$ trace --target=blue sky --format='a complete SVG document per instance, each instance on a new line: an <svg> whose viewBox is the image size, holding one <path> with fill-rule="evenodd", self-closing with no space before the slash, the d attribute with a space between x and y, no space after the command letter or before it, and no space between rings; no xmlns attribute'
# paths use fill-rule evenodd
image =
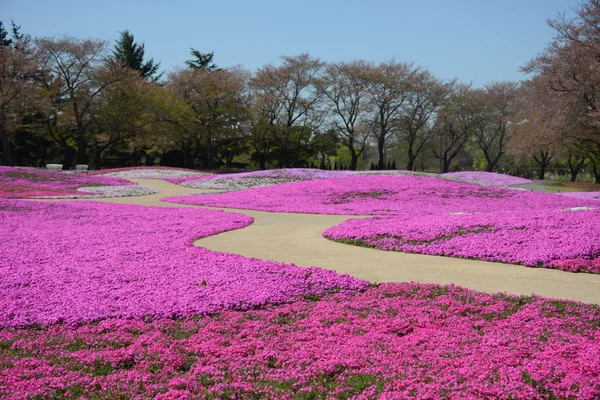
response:
<svg viewBox="0 0 600 400"><path fill-rule="evenodd" d="M293 55L305 52L328 61L360 59L379 61L394 57L400 61L411 61L430 70L442 78L456 77L479 86L494 80L519 80L523 78L518 68L540 52L551 39L554 32L546 25L546 20L579 4L579 0L449 0L295 1L274 0L220 1L90 0L86 1L50 0L0 0L0 17L6 24L12 19L22 27L22 31L33 36L58 36L65 35L100 38L113 42L122 30L127 29L134 34L137 41L145 42L146 55L160 61L162 70L169 70L189 59L189 48L193 47L203 52L215 51L215 64L224 67L240 64L252 70L269 62L276 63L280 55Z"/></svg>

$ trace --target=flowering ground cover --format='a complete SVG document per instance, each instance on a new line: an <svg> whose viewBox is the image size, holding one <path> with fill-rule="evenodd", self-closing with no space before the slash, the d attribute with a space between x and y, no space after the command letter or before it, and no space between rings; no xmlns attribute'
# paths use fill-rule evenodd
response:
<svg viewBox="0 0 600 400"><path fill-rule="evenodd" d="M78 188L109 186L132 186L136 185L132 182L117 178L111 177L92 176L85 174L75 174L31 168L0 166L0 198L21 198L63 196L79 197L86 196L86 192L77 191Z"/></svg>
<svg viewBox="0 0 600 400"><path fill-rule="evenodd" d="M424 254L471 258L559 269L576 272L600 273L600 208L592 209L583 208L570 211L545 209L540 211L528 209L471 214L445 215L425 215L349 220L324 232L322 236L336 241L387 250Z"/></svg>
<svg viewBox="0 0 600 400"><path fill-rule="evenodd" d="M165 180L186 178L191 179L215 176L213 174L189 169L182 168L154 166L146 166L144 167L135 167L110 169L91 171L90 174L95 175L108 176L129 179L165 179Z"/></svg>
<svg viewBox="0 0 600 400"><path fill-rule="evenodd" d="M550 208L557 209L581 206L594 206L598 203L548 194L489 187L428 177L412 176L395 176L377 175L375 176L352 176L328 179L301 181L266 187L262 187L230 193L166 197L162 201L187 204L283 212L353 215L385 215L412 214L441 215L452 212L485 212L501 210Z"/></svg>
<svg viewBox="0 0 600 400"><path fill-rule="evenodd" d="M525 184L534 182L533 180L502 174L490 172L476 171L465 171L463 172L446 173L442 175L442 177L451 178L458 178L462 180L471 181L474 183L479 183L500 186L508 186Z"/></svg>
<svg viewBox="0 0 600 400"><path fill-rule="evenodd" d="M341 242L387 250L479 259L558 269L574 272L600 273L600 213L597 201L470 184L427 177L426 176L356 176L316 181L305 181L241 191L233 193L173 197L162 199L170 202L262 210L267 211L362 215L388 215L388 218L349 220L324 232L324 237Z"/></svg>
<svg viewBox="0 0 600 400"><path fill-rule="evenodd" d="M78 398L239 399L408 399L420 398L589 399L600 398L600 307L542 298L484 294L457 287L406 283L380 285L361 292L328 295L259 310L223 312L212 317L188 319L159 319L148 321L109 319L76 327L60 324L43 327L0 329L0 394L10 398Z"/></svg>
<svg viewBox="0 0 600 400"><path fill-rule="evenodd" d="M306 269L290 265L211 251L193 246L195 239L246 226L252 222L252 218L237 214L211 210L136 206L89 202L67 203L48 203L0 199L0 327L55 323L63 321L70 324L111 317L141 319L148 317L181 317L210 314L230 308L247 309L333 291L363 288L367 283L351 277L320 269Z"/></svg>
<svg viewBox="0 0 600 400"><path fill-rule="evenodd" d="M258 187L270 186L292 182L340 177L349 175L352 171L334 171L314 169L307 169L297 168L295 169L279 169L217 175L210 177L196 177L167 179L169 181L187 187L205 189L217 189L227 191L234 191Z"/></svg>

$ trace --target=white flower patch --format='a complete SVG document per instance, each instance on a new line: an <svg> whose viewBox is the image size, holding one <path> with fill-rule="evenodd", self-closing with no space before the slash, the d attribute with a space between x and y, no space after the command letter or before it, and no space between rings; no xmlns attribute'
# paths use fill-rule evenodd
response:
<svg viewBox="0 0 600 400"><path fill-rule="evenodd" d="M568 208L560 210L561 211L571 212L576 211L592 210L596 209L592 207L571 207L573 208Z"/></svg>
<svg viewBox="0 0 600 400"><path fill-rule="evenodd" d="M115 172L99 175L104 176L116 177L126 179L151 179L195 177L211 175L207 173L181 170L159 169L134 169L132 170Z"/></svg>
<svg viewBox="0 0 600 400"><path fill-rule="evenodd" d="M101 186L81 187L76 189L77 191L86 192L79 195L49 196L37 197L43 199L82 199L124 197L149 195L158 193L158 190L138 185L132 185L128 186Z"/></svg>
<svg viewBox="0 0 600 400"><path fill-rule="evenodd" d="M258 187L263 187L298 181L301 179L274 177L243 177L241 178L231 177L219 178L186 182L180 183L181 186L200 189L214 189L226 191L235 191Z"/></svg>

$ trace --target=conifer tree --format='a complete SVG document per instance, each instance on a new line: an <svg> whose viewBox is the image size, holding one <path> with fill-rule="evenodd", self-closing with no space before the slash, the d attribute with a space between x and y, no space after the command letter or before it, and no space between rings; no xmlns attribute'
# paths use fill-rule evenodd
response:
<svg viewBox="0 0 600 400"><path fill-rule="evenodd" d="M202 53L195 49L191 48L191 55L195 58L191 60L187 60L185 63L189 68L194 69L202 69L212 72L222 70L216 66L213 62L214 52L208 53Z"/></svg>
<svg viewBox="0 0 600 400"><path fill-rule="evenodd" d="M115 47L112 53L111 61L121 62L127 68L139 71L140 76L146 79L157 81L162 75L163 73L156 75L159 67L160 67L160 63L155 63L153 59L146 61L144 60L145 52L145 43L139 44L135 42L134 35L127 30L125 30L119 34L121 34L120 38L116 41Z"/></svg>

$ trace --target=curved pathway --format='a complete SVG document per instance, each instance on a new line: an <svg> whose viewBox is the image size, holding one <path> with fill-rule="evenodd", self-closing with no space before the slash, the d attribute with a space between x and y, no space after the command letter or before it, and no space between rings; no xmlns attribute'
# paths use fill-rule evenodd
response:
<svg viewBox="0 0 600 400"><path fill-rule="evenodd" d="M198 240L195 244L212 250L238 254L245 256L290 263L305 267L316 266L349 274L372 282L414 281L441 284L454 284L485 292L505 292L519 295L535 293L542 296L574 300L590 303L600 304L600 275L570 273L562 271L455 258L383 251L332 242L320 236L323 231L348 219L357 217L325 215L281 213L219 208L225 210L238 212L254 218L254 223L247 227ZM196 207L178 204L161 202L162 197L215 191L187 188L159 180L135 179L138 184L160 190L158 194L144 196L94 200L107 202L174 207Z"/></svg>

